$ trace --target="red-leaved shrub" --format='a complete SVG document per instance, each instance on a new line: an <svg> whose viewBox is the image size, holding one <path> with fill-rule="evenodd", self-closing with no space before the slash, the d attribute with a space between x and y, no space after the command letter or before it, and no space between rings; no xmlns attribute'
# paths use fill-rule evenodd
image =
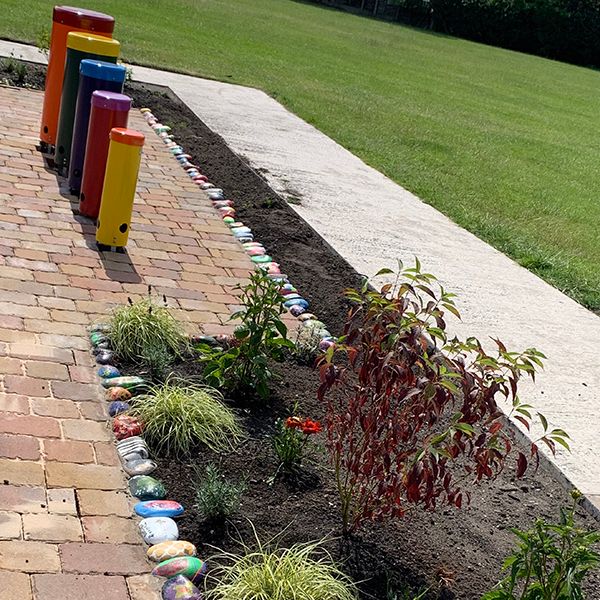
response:
<svg viewBox="0 0 600 600"><path fill-rule="evenodd" d="M432 509L441 499L459 508L469 497L468 491L462 489L463 480L478 481L495 477L502 469L512 446L512 436L497 402L501 400L511 403L513 416L529 428L532 417L532 408L520 402L516 389L522 376L535 377L536 367L541 367L543 355L534 349L510 353L499 340L494 340L496 350L489 354L476 338L462 340L447 338L446 313L459 316L451 294L438 285L434 276L422 272L418 260L414 268L401 269L394 284L385 285L380 292L372 290L366 282L361 291L351 290L346 293L352 304L340 343L321 357L319 398L326 403L327 446L334 468L340 498L344 534L354 531L364 521L403 516L409 504L419 504ZM544 442L554 451L556 442L567 447L567 434L558 428L549 431L546 419L537 413L545 432L531 447L531 457L537 458L537 443ZM528 458L519 451L517 461L517 475L522 475L527 468ZM385 269L377 275L392 273Z"/></svg>

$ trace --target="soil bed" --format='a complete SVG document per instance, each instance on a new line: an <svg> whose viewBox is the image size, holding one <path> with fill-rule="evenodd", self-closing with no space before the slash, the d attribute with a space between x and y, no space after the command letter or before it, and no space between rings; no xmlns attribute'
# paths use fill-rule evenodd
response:
<svg viewBox="0 0 600 600"><path fill-rule="evenodd" d="M264 542L284 531L279 542L284 544L330 537L328 546L334 557L346 561L342 568L360 583L361 599L394 600L387 592L388 579L394 589L406 584L416 591L431 586L430 598L452 598L476 600L498 580L502 561L516 542L508 527L528 527L537 516L556 521L560 507L569 503L569 495L544 467L516 481L512 464L493 482L471 487L472 503L460 510L440 506L434 514L415 508L405 519L381 525L367 525L352 542L350 556L345 558L335 537L339 532L339 510L331 473L324 455L317 455L302 486L294 487L279 479L271 486L267 482L277 469L269 438L277 416L289 415L297 402L303 415L322 419L323 409L316 399L317 375L311 368L290 361L274 368L281 378L269 403L251 411L240 409L248 437L236 452L219 457L203 449L185 463L158 457L159 469L154 474L166 484L170 498L180 501L187 509L179 520L180 538L197 544L201 558L210 557L214 545L229 551L240 551L238 538L252 545L251 521ZM336 334L341 330L347 306L340 293L344 288L356 285L361 279L267 184L263 178L230 150L220 136L211 131L171 94L133 83L125 90L133 96L137 106L148 106L161 121L173 127L173 134L207 176L234 200L239 219L246 223L311 303L311 308ZM241 511L223 531L201 521L194 507L196 470L211 462L217 462L229 478L247 482ZM589 598L596 598L600 578L593 576L588 579ZM43 68L28 66L36 72L30 75L31 88L41 85L39 75ZM586 512L580 511L580 523L590 527L598 525ZM188 375L199 369L196 365L179 365L177 370ZM451 589L436 584L440 575L453 580ZM0 62L0 82L11 77Z"/></svg>

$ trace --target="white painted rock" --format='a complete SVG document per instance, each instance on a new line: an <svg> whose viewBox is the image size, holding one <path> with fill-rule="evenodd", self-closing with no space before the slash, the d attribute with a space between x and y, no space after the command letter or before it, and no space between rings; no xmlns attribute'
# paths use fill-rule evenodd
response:
<svg viewBox="0 0 600 600"><path fill-rule="evenodd" d="M139 528L143 537L144 541L150 545L155 545L167 541L174 541L178 539L178 529L177 525L173 519L166 517L148 517L139 522Z"/></svg>

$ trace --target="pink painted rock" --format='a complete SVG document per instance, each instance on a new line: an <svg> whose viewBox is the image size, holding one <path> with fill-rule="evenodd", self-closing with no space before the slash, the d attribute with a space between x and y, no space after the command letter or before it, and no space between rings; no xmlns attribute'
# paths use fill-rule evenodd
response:
<svg viewBox="0 0 600 600"><path fill-rule="evenodd" d="M113 421L113 431L117 440L120 440L139 435L142 433L143 427L142 423L136 417L125 414L120 414Z"/></svg>

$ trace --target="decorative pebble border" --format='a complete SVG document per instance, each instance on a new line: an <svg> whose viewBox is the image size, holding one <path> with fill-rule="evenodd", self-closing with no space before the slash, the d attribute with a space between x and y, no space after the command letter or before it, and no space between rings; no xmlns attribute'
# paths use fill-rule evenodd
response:
<svg viewBox="0 0 600 600"><path fill-rule="evenodd" d="M152 575L167 578L161 590L163 599L202 600L198 587L206 571L206 563L198 558L196 548L189 542L178 539L179 534L177 525L173 518L184 513L184 507L174 500L165 500L167 492L163 484L149 475L158 467L150 457L148 448L143 438L143 423L127 413L130 407L129 400L148 387L148 383L138 376L123 376L113 364L115 359L108 336L108 325L99 324L91 328L90 339L98 368L97 373L105 390L105 398L109 403L109 414L112 419L112 429L116 439L117 452L125 472L130 477L129 490L139 501L134 507L134 512L143 519L139 523L140 534L150 547L147 552L148 559L159 563L152 571ZM263 246L255 240L251 229L235 219L234 201L224 198L223 190L213 185L190 160L191 156L185 153L183 148L175 142L169 127L159 123L148 108L140 110L147 121L194 183L207 193L213 205L254 264L256 269L265 271L270 279L280 284L283 307L305 327L311 327L320 339L319 350L325 351L334 345L336 340L316 316L308 312L309 304L299 293Z"/></svg>

